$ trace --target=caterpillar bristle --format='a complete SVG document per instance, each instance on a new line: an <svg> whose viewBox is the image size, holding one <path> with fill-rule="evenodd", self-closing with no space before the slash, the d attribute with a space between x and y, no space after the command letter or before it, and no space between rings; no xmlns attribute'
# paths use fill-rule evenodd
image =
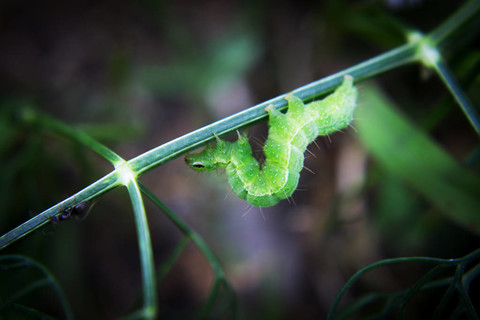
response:
<svg viewBox="0 0 480 320"><path fill-rule="evenodd" d="M304 165L303 168L308 171L312 174L315 175L315 172L307 167L307 166Z"/></svg>
<svg viewBox="0 0 480 320"><path fill-rule="evenodd" d="M317 158L315 154L307 148L306 147L306 152L307 152L312 156L315 158ZM318 148L318 145L317 146Z"/></svg>
<svg viewBox="0 0 480 320"><path fill-rule="evenodd" d="M266 219L261 206L260 208L259 206L261 217L262 217L265 222L266 220Z"/></svg>

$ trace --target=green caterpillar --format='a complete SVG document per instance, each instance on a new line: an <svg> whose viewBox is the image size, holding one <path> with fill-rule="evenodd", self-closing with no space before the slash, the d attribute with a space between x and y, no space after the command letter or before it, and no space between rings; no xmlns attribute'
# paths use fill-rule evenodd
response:
<svg viewBox="0 0 480 320"><path fill-rule="evenodd" d="M223 140L217 137L216 145L210 144L200 153L190 154L185 157L186 164L191 168L197 171L212 171L220 167L225 167L229 182L233 190L238 196L254 206L265 207L273 206L281 200L290 197L297 187L304 160L304 154L306 147L320 135L327 135L347 127L352 120L357 98L357 91L353 84L353 77L345 76L343 83L333 93L322 100L313 102L306 105L297 97L292 94L287 95L288 109L285 115L270 105L265 108L269 115L269 134L264 146L265 160L261 166L252 154L252 150L246 134L238 134L238 140L232 143Z"/></svg>

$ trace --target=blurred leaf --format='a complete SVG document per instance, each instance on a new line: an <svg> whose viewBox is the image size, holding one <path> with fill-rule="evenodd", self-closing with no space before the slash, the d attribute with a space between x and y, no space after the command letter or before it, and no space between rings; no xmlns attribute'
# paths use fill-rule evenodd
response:
<svg viewBox="0 0 480 320"><path fill-rule="evenodd" d="M480 234L480 179L477 175L461 166L436 144L423 132L417 128L395 110L392 103L374 87L365 86L362 91L363 107L357 112L359 135L365 145L384 168L393 175L401 179L426 198L437 208L449 218L462 226Z"/></svg>

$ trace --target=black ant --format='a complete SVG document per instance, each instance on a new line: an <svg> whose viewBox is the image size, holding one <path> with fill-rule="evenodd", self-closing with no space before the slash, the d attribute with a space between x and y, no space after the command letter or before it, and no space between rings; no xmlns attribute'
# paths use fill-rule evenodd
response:
<svg viewBox="0 0 480 320"><path fill-rule="evenodd" d="M60 215L54 215L50 217L50 220L55 224L57 224L61 222L69 219L72 217L80 217L85 218L91 208L89 201L85 201L78 204L73 207L71 207L62 211Z"/></svg>

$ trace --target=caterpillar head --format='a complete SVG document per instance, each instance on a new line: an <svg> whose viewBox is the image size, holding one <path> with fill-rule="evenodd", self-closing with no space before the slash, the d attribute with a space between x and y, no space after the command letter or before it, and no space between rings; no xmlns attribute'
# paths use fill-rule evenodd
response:
<svg viewBox="0 0 480 320"><path fill-rule="evenodd" d="M230 144L224 141L217 137L217 145L209 144L204 150L199 153L190 154L185 157L185 161L188 166L192 169L196 171L212 171L220 167L225 167L230 160Z"/></svg>
<svg viewBox="0 0 480 320"><path fill-rule="evenodd" d="M212 147L209 144L206 149L199 153L189 154L185 157L185 161L188 166L192 169L196 171L211 171L215 170L218 166L217 162L214 156Z"/></svg>

